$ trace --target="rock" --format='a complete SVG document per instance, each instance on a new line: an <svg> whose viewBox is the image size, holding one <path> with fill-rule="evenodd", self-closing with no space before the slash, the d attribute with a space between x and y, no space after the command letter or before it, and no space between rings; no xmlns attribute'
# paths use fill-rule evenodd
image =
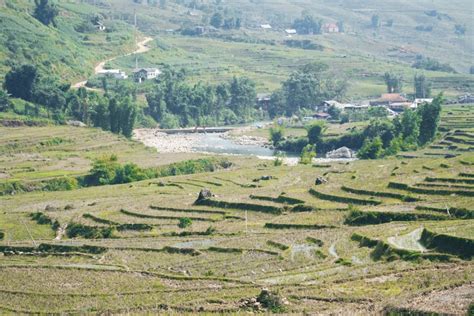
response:
<svg viewBox="0 0 474 316"><path fill-rule="evenodd" d="M200 201L212 198L214 196L209 189L205 188L203 188L200 192L197 201Z"/></svg>
<svg viewBox="0 0 474 316"><path fill-rule="evenodd" d="M339 159L347 159L354 158L356 157L354 152L350 149L346 147L341 147L341 148L331 151L326 154L326 158Z"/></svg>
<svg viewBox="0 0 474 316"><path fill-rule="evenodd" d="M70 126L81 127L86 127L87 125L80 121L73 120L69 120L65 123Z"/></svg>
<svg viewBox="0 0 474 316"><path fill-rule="evenodd" d="M315 185L320 185L324 184L328 182L327 179L326 179L322 177L317 177L317 179L315 181Z"/></svg>

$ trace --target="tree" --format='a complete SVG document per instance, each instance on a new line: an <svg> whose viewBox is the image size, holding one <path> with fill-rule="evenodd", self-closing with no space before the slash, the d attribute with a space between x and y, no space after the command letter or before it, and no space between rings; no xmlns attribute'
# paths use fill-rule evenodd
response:
<svg viewBox="0 0 474 316"><path fill-rule="evenodd" d="M167 0L160 0L160 8L162 9L166 9L167 7Z"/></svg>
<svg viewBox="0 0 474 316"><path fill-rule="evenodd" d="M307 144L303 149L301 153L300 159L300 163L303 164L311 164L314 157L316 157L316 146L311 144Z"/></svg>
<svg viewBox="0 0 474 316"><path fill-rule="evenodd" d="M296 113L302 108L313 109L324 101L330 99L339 98L343 96L347 88L347 82L344 80L338 80L329 72L327 64L316 63L312 63L301 67L290 75L290 78L283 83L282 88L284 94L286 98L285 112L288 117Z"/></svg>
<svg viewBox="0 0 474 316"><path fill-rule="evenodd" d="M299 34L319 34L321 33L322 21L316 21L316 19L311 15L304 13L303 13L301 18L300 19L296 19L293 23L293 27L298 33Z"/></svg>
<svg viewBox="0 0 474 316"><path fill-rule="evenodd" d="M0 112L2 112L7 111L10 106L9 98L7 93L3 90L0 90Z"/></svg>
<svg viewBox="0 0 474 316"><path fill-rule="evenodd" d="M230 90L230 109L239 117L244 121L248 120L250 117L250 110L255 107L256 97L255 82L250 79L245 77L241 78L234 77L231 82L229 92Z"/></svg>
<svg viewBox="0 0 474 316"><path fill-rule="evenodd" d="M216 14L215 12L211 18L210 23L210 24L216 28L220 28L222 26L224 18L222 14L220 12L216 12Z"/></svg>
<svg viewBox="0 0 474 316"><path fill-rule="evenodd" d="M320 141L323 134L326 129L326 126L324 121L318 121L306 127L307 131L307 136L310 144L318 144Z"/></svg>
<svg viewBox="0 0 474 316"><path fill-rule="evenodd" d="M465 25L457 24L455 26L455 34L460 35L464 35L466 31L466 27Z"/></svg>
<svg viewBox="0 0 474 316"><path fill-rule="evenodd" d="M431 93L431 87L425 76L426 75L420 74L422 75L415 75L414 79L414 83L415 97L418 98L429 98Z"/></svg>
<svg viewBox="0 0 474 316"><path fill-rule="evenodd" d="M52 23L55 28L56 26L55 18L59 14L59 10L57 9L56 5L52 4L47 0L35 0L35 4L36 6L33 15L35 18L45 25L48 26Z"/></svg>
<svg viewBox="0 0 474 316"><path fill-rule="evenodd" d="M420 106L417 111L420 118L420 124L419 131L420 131L418 139L419 144L423 145L433 140L436 134L438 128L440 117L441 107L444 102L444 98L442 94L439 94L433 101L432 103L425 103Z"/></svg>
<svg viewBox="0 0 474 316"><path fill-rule="evenodd" d="M374 14L373 16L372 14L371 21L371 26L373 29L377 29L379 28L381 23L380 20L379 16Z"/></svg>
<svg viewBox="0 0 474 316"><path fill-rule="evenodd" d="M372 139L366 138L362 146L358 152L357 155L360 159L377 159L381 157L383 153L383 146L382 141L380 137L376 137Z"/></svg>
<svg viewBox="0 0 474 316"><path fill-rule="evenodd" d="M387 117L388 115L388 111L386 107L382 106L373 106L375 107L370 107L368 110L368 114L370 117L383 118Z"/></svg>
<svg viewBox="0 0 474 316"><path fill-rule="evenodd" d="M122 102L120 109L120 116L119 114L120 120L119 122L120 126L120 130L123 135L129 138L132 136L134 126L136 121L137 113L136 105L131 101L130 97L126 97Z"/></svg>
<svg viewBox="0 0 474 316"><path fill-rule="evenodd" d="M474 65L470 67L470 74L474 74Z"/></svg>
<svg viewBox="0 0 474 316"><path fill-rule="evenodd" d="M384 75L384 79L387 86L387 92L390 93L398 93L402 92L402 82L403 78L401 75L392 73L387 71Z"/></svg>
<svg viewBox="0 0 474 316"><path fill-rule="evenodd" d="M14 68L7 73L5 77L4 87L11 96L16 98L20 98L27 101L31 101L33 96L34 86L36 82L38 75L36 67L32 65L22 65L22 66Z"/></svg>
<svg viewBox="0 0 474 316"><path fill-rule="evenodd" d="M337 120L339 119L341 114L341 110L334 105L331 105L328 109L328 113L331 117L332 119Z"/></svg>
<svg viewBox="0 0 474 316"><path fill-rule="evenodd" d="M417 112L409 109L404 111L401 117L401 120L396 119L395 124L397 131L402 137L405 142L409 144L415 144L418 139L420 131L419 121L419 117Z"/></svg>
<svg viewBox="0 0 474 316"><path fill-rule="evenodd" d="M277 126L275 127L271 127L269 131L270 135L270 139L275 147L284 137L284 128L281 126Z"/></svg>
<svg viewBox="0 0 474 316"><path fill-rule="evenodd" d="M109 105L108 106L110 131L117 134L120 133L120 109L116 99L112 97L109 101Z"/></svg>

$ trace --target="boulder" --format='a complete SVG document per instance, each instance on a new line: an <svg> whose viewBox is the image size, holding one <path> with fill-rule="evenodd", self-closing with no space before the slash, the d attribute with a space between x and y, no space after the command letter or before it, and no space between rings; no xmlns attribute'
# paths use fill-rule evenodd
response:
<svg viewBox="0 0 474 316"><path fill-rule="evenodd" d="M346 159L355 158L356 156L354 152L350 149L346 147L342 147L332 151L331 151L326 154L326 158L339 159Z"/></svg>
<svg viewBox="0 0 474 316"><path fill-rule="evenodd" d="M210 190L206 188L202 188L200 192L197 201L200 201L212 198L214 196Z"/></svg>
<svg viewBox="0 0 474 316"><path fill-rule="evenodd" d="M327 179L326 179L322 177L317 177L315 181L315 185L320 185L324 184L328 182Z"/></svg>
<svg viewBox="0 0 474 316"><path fill-rule="evenodd" d="M77 127L87 127L87 125L80 121L74 120L68 120L66 123L67 125Z"/></svg>

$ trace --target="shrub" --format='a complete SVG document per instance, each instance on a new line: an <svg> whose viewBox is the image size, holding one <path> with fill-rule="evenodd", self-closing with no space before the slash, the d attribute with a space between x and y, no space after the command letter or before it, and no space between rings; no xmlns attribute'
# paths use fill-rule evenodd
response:
<svg viewBox="0 0 474 316"><path fill-rule="evenodd" d="M301 152L300 161L301 164L311 164L314 157L316 157L316 146L314 145L309 144L305 146Z"/></svg>
<svg viewBox="0 0 474 316"><path fill-rule="evenodd" d="M421 236L420 241L424 246L431 249L435 249L442 252L458 255L462 258L467 259L471 259L474 255L474 240L465 238L452 236L443 234L438 234L430 231L426 229L424 229Z"/></svg>
<svg viewBox="0 0 474 316"><path fill-rule="evenodd" d="M56 178L43 182L44 184L43 191L67 191L77 189L79 185L77 179L69 177L63 177L59 178Z"/></svg>
<svg viewBox="0 0 474 316"><path fill-rule="evenodd" d="M3 240L5 235L6 234L2 231L0 231L0 240Z"/></svg>
<svg viewBox="0 0 474 316"><path fill-rule="evenodd" d="M276 127L271 127L269 130L270 135L270 139L275 146L284 138L284 127L280 126L274 126Z"/></svg>
<svg viewBox="0 0 474 316"><path fill-rule="evenodd" d="M66 229L66 234L69 238L80 237L89 239L108 238L112 238L113 229L110 227L99 227L87 226L82 224L76 223L70 223Z"/></svg>
<svg viewBox="0 0 474 316"><path fill-rule="evenodd" d="M434 214L414 213L407 213L385 212L372 212L366 211L352 210L346 218L344 224L352 226L374 225L379 224L386 223L394 221L406 221L429 220L445 220L449 219L447 216Z"/></svg>
<svg viewBox="0 0 474 316"><path fill-rule="evenodd" d="M182 217L184 218L179 218L179 220L178 227L183 229L188 227L192 225L192 221L191 219L187 217Z"/></svg>
<svg viewBox="0 0 474 316"><path fill-rule="evenodd" d="M369 139L365 139L363 144L359 151L358 150L357 156L361 159L377 159L381 157L383 153L383 145L382 141L380 137L375 137L375 138L371 140Z"/></svg>
<svg viewBox="0 0 474 316"><path fill-rule="evenodd" d="M271 292L267 289L263 289L257 298L257 301L264 307L270 310L275 313L283 312L284 310L284 302L279 293L277 292Z"/></svg>

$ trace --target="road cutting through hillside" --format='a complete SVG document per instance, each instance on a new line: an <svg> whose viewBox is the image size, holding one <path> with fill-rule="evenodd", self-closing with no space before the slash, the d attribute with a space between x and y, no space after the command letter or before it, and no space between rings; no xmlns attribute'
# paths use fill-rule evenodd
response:
<svg viewBox="0 0 474 316"><path fill-rule="evenodd" d="M135 51L126 54L113 57L100 62L95 66L94 70L94 74L97 74L105 70L105 65L109 62L119 58L128 56L134 54L139 54L144 53L150 50L151 48L147 46L148 43L154 39L150 37L145 37L143 40L137 43L137 47ZM80 89L78 88L84 87L89 90L101 91L100 90L102 89L98 89L90 88L86 87L87 81L87 80L83 81L82 81L72 84L71 88Z"/></svg>

